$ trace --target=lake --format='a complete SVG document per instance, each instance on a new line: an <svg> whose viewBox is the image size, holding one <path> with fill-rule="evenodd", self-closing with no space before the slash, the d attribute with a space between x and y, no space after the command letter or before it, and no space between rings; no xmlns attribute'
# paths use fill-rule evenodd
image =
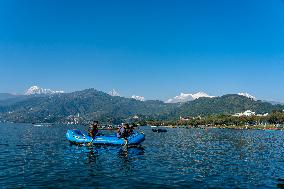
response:
<svg viewBox="0 0 284 189"><path fill-rule="evenodd" d="M0 124L0 188L64 188L68 187L79 188L188 188L284 188L284 131L233 130L209 129L208 131L200 129L168 129L168 133L155 133L148 127L139 127L146 133L146 139L140 146L128 148L118 147L86 147L70 146L65 137L66 130L72 128L87 129L83 126L58 125L37 127L29 124Z"/></svg>

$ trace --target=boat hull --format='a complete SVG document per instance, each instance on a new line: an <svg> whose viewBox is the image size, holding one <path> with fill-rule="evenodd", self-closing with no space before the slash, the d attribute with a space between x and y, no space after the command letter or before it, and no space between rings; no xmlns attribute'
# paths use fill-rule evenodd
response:
<svg viewBox="0 0 284 189"><path fill-rule="evenodd" d="M74 144L78 144L91 143L95 145L125 145L125 140L121 138L117 138L116 135L109 135L97 136L93 139L85 133L78 130L68 130L66 134L66 137L70 142ZM144 141L145 140L145 136L144 134L139 132L136 132L131 135L132 136L127 137L129 146L130 145L137 145Z"/></svg>

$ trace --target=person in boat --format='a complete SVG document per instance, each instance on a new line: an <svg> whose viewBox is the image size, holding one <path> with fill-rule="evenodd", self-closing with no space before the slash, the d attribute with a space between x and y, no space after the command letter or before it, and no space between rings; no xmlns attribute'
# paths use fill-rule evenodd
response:
<svg viewBox="0 0 284 189"><path fill-rule="evenodd" d="M125 131L126 131L123 123L122 125L118 127L117 132L117 138L124 138L125 136Z"/></svg>
<svg viewBox="0 0 284 189"><path fill-rule="evenodd" d="M93 138L95 138L95 137L98 133L98 128L99 124L98 121L94 121L89 127L88 131L88 135Z"/></svg>
<svg viewBox="0 0 284 189"><path fill-rule="evenodd" d="M132 133L133 135L133 130L134 130L133 126L130 126L130 125L126 123L127 124L124 124L119 127L118 126L117 133L117 137L120 138L125 138L125 139L131 135Z"/></svg>
<svg viewBox="0 0 284 189"><path fill-rule="evenodd" d="M133 134L134 130L134 126L132 125L130 125L128 131L128 136L131 136Z"/></svg>
<svg viewBox="0 0 284 189"><path fill-rule="evenodd" d="M124 137L126 138L130 136L130 128L129 124L126 123L124 126L125 130L125 136Z"/></svg>
<svg viewBox="0 0 284 189"><path fill-rule="evenodd" d="M123 138L125 142L125 145L129 144L128 143L128 138L127 140L129 129L129 125L127 124L121 124L123 125L119 127L117 131L117 137L119 138Z"/></svg>

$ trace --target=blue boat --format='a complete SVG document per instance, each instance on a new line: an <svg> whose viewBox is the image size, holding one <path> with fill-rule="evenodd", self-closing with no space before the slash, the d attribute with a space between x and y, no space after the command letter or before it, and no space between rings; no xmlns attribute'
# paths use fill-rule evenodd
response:
<svg viewBox="0 0 284 189"><path fill-rule="evenodd" d="M68 130L66 134L67 139L73 144L78 144L91 143L95 145L125 145L125 140L122 138L117 138L117 136L115 135L108 135L96 136L94 139L86 134L86 133L79 130L73 129L75 130ZM128 137L127 136L128 141L128 145L137 145L144 141L145 139L145 133L135 132L133 134Z"/></svg>

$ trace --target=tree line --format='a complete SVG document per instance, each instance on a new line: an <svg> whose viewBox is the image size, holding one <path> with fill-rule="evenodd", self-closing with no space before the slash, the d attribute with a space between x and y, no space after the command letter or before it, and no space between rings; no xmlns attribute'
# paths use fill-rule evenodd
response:
<svg viewBox="0 0 284 189"><path fill-rule="evenodd" d="M258 125L281 124L284 124L284 112L282 111L273 111L273 112L266 116L243 116L239 117L235 116L222 114L218 115L213 115L202 117L197 117L191 118L187 120L173 120L169 121L153 120L146 120L139 123L137 124L144 124L161 126L165 125L184 126L198 126L202 125L207 126L215 126L219 125L230 126L242 126L247 125L251 126Z"/></svg>

